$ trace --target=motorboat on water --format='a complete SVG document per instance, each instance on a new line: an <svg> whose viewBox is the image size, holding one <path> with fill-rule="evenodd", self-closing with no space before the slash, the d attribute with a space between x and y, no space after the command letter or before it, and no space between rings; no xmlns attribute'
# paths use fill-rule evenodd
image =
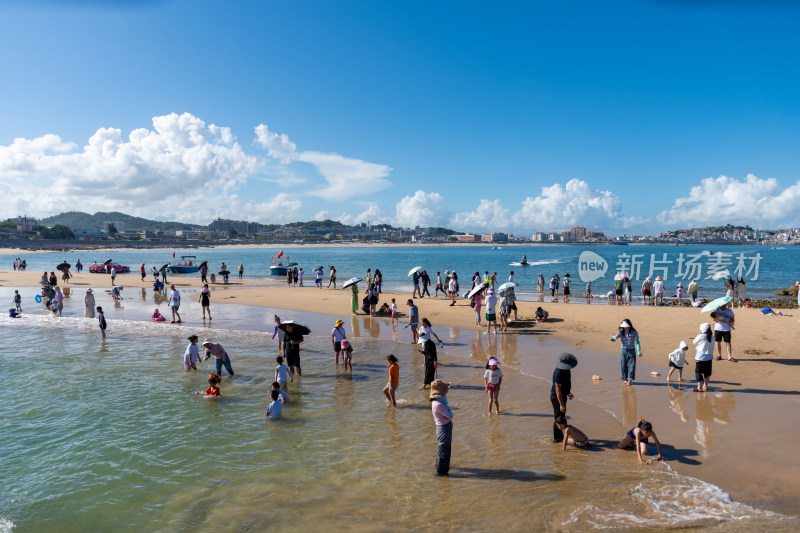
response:
<svg viewBox="0 0 800 533"><path fill-rule="evenodd" d="M198 272L199 267L196 261L196 256L191 255L189 256L181 256L181 258L177 264L168 266L167 268L170 273L177 274L185 274Z"/></svg>
<svg viewBox="0 0 800 533"><path fill-rule="evenodd" d="M290 268L296 266L297 262L291 262L288 256L282 252L272 256L270 267L270 275L279 276L285 276Z"/></svg>

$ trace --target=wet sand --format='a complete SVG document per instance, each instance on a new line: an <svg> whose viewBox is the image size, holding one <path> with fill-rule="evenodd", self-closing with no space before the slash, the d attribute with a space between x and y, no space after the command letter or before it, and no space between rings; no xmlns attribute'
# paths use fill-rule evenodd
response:
<svg viewBox="0 0 800 533"><path fill-rule="evenodd" d="M512 324L509 333L484 345L485 336L474 327L474 314L461 298L453 308L444 298L418 300L421 315L429 318L444 341L449 342L448 326L461 330L474 330L475 341L445 346L445 352L464 353L479 363L490 355L499 355L504 364L542 381L534 390L518 390L510 382L502 397L509 409L549 413L549 380L554 362L536 355L543 351L556 353L554 342L579 356L580 364L573 372L575 400L567 409L573 423L594 439L617 440L642 417L652 421L661 441L672 446L666 454L670 466L681 473L713 483L728 491L735 500L799 516L800 510L796 497L800 490L800 480L793 474L799 464L791 445L800 434L795 424L781 424L798 409L800 361L795 354L795 317L765 317L756 309L736 309L736 329L733 337L734 355L740 362L715 361L710 393L692 393L692 383L666 385L667 355L682 339L691 344L701 322L709 319L694 308L654 308L518 302L520 320ZM352 317L349 310L350 290L320 290L314 287L288 288L279 281L267 287L264 280L246 280L240 285L213 285L212 306L218 316L225 314L215 304L233 303L284 310L324 315L344 318L349 327L354 321L365 335L380 337L391 335L388 318ZM636 385L623 388L619 379L618 344L607 341L623 318L629 318L641 334L644 356L638 364ZM0 271L0 285L15 287L36 287L41 273ZM83 273L71 281L74 288L110 286L107 277ZM149 276L143 283L132 273L117 279L131 291L138 284L151 296ZM200 279L175 276L176 285L190 298ZM550 312L551 322L535 326L530 319L538 304ZM406 313L408 294L382 293L380 303L395 298L399 309ZM410 340L405 314L396 330L399 341ZM690 346L684 379L693 378L693 350ZM532 438L547 438L546 424L538 423ZM184 326L199 321L199 314L184 317ZM602 375L603 381L592 382L592 374ZM650 376L650 371L660 371L659 377ZM480 386L479 375L471 385ZM598 410L610 416L596 417ZM638 467L631 456L631 468Z"/></svg>

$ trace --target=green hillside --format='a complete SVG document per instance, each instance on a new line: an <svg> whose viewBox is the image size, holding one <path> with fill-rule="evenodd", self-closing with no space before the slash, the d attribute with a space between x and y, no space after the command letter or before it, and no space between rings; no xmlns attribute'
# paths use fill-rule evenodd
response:
<svg viewBox="0 0 800 533"><path fill-rule="evenodd" d="M126 231L169 230L201 229L207 226L202 226L177 222L161 222L133 216L118 212L98 212L92 215L87 213L72 211L39 220L41 224L47 226L59 224L72 228L78 227L83 228L97 227L105 230L107 222L124 222Z"/></svg>

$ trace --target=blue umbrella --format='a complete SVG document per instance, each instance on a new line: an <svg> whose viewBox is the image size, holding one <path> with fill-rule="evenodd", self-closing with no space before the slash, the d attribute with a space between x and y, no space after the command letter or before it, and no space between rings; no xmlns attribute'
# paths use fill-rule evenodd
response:
<svg viewBox="0 0 800 533"><path fill-rule="evenodd" d="M728 303L734 299L729 296L724 296L726 297L721 297L711 301L707 304L701 309L701 313L713 311L722 306Z"/></svg>

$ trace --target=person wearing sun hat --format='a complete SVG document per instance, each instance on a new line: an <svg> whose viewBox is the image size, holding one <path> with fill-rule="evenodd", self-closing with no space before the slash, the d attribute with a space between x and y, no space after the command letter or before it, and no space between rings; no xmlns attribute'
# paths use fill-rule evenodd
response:
<svg viewBox="0 0 800 533"><path fill-rule="evenodd" d="M95 308L96 304L92 289L88 288L84 297L84 318L95 318Z"/></svg>
<svg viewBox="0 0 800 533"><path fill-rule="evenodd" d="M653 285L653 298L655 306L663 305L663 297L666 291L661 276L657 276Z"/></svg>
<svg viewBox="0 0 800 533"><path fill-rule="evenodd" d="M621 378L625 386L630 386L635 378L636 362L636 357L642 355L638 333L629 319L624 319L620 325L618 331L615 336L611 337L609 341L614 342L618 337L621 341Z"/></svg>
<svg viewBox="0 0 800 533"><path fill-rule="evenodd" d="M216 369L216 374L220 376L223 365L230 375L233 376L234 372L231 365L229 356L224 348L218 343L213 342L208 339L204 339L201 345L205 348L204 361L213 355L215 359Z"/></svg>
<svg viewBox="0 0 800 533"><path fill-rule="evenodd" d="M484 375L485 387L486 392L489 397L488 404L488 412L490 416L492 413L492 404L495 403L497 414L500 414L499 401L499 393L503 375L502 371L499 368L499 362L497 358L492 357L488 361Z"/></svg>
<svg viewBox="0 0 800 533"><path fill-rule="evenodd" d="M448 404L446 395L449 390L451 383L436 379L432 382L429 396L431 403L432 413L436 427L436 432L438 443L438 450L436 464L435 463L437 475L448 475L450 463L453 425L452 421L453 417L453 413Z"/></svg>
<svg viewBox="0 0 800 533"><path fill-rule="evenodd" d="M342 350L341 346L342 342L346 337L345 331L343 326L344 322L340 319L336 319L335 326L331 333L331 338L332 344L335 354L335 364L338 365L339 363L339 357Z"/></svg>
<svg viewBox="0 0 800 533"><path fill-rule="evenodd" d="M571 392L571 369L575 367L578 363L577 359L574 355L567 353L562 353L559 356L553 375L550 398L554 411L554 420L559 417L566 415L566 410L567 400L574 398ZM563 432L554 421L553 426L553 435L554 441L562 442L564 437Z"/></svg>

